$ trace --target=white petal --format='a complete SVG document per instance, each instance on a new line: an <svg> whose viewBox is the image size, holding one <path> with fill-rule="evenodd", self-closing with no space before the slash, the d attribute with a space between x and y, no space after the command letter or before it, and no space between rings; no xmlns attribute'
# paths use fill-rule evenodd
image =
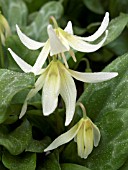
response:
<svg viewBox="0 0 128 170"><path fill-rule="evenodd" d="M97 50L102 46L106 39L108 34L108 32L106 29L105 37L97 44L90 44L80 39L73 35L69 35L69 33L66 38L67 38L68 41L70 46L74 49L78 51L85 52L93 52Z"/></svg>
<svg viewBox="0 0 128 170"><path fill-rule="evenodd" d="M117 76L119 74L116 72L104 72L90 73L81 73L76 71L70 70L69 71L74 78L81 81L89 83L94 83L101 82L112 79L113 78Z"/></svg>
<svg viewBox="0 0 128 170"><path fill-rule="evenodd" d="M20 28L19 28L17 24L16 27L17 33L22 43L28 48L32 50L36 50L40 48L41 47L43 47L45 43L39 42L36 41L31 39L21 32Z"/></svg>
<svg viewBox="0 0 128 170"><path fill-rule="evenodd" d="M55 109L57 107L58 99L60 84L60 77L57 65L57 64L58 63L53 61L46 78L43 89L42 95L42 99L43 103L42 102L43 108L43 114L46 116L52 113Z"/></svg>
<svg viewBox="0 0 128 170"><path fill-rule="evenodd" d="M85 126L85 132L83 133L85 133L84 137L86 137L84 139L85 145L84 158L86 159L91 152L92 152L93 148L93 132L92 127L87 125L86 123Z"/></svg>
<svg viewBox="0 0 128 170"><path fill-rule="evenodd" d="M32 72L36 75L40 74L40 71L48 56L50 48L49 43L49 41L47 41L40 53L32 69Z"/></svg>
<svg viewBox="0 0 128 170"><path fill-rule="evenodd" d="M76 125L71 128L70 130L56 138L44 151L45 152L49 151L50 150L55 149L60 146L66 143L67 143L73 139L76 135L79 129L79 127L77 123Z"/></svg>
<svg viewBox="0 0 128 170"><path fill-rule="evenodd" d="M19 119L23 117L26 112L27 108L27 101L36 95L36 94L43 86L45 79L46 74L44 73L40 76L39 77L36 82L35 84L35 88L31 90L30 91L27 96L22 107L21 112L19 118Z"/></svg>
<svg viewBox="0 0 128 170"><path fill-rule="evenodd" d="M84 158L84 147L85 149L84 142L84 131L83 127L81 127L77 134L77 145L78 155L82 158Z"/></svg>
<svg viewBox="0 0 128 170"><path fill-rule="evenodd" d="M65 37L62 32L64 31L60 31L63 29L58 28L58 33L59 39L63 45L64 45L67 50L65 51L69 51L70 49L70 47L68 41ZM62 52L61 51L61 53L62 53Z"/></svg>
<svg viewBox="0 0 128 170"><path fill-rule="evenodd" d="M52 56L53 55L67 51L69 50L63 45L63 44L57 36L54 30L51 25L48 25L47 29L49 37L51 49L50 50L50 55Z"/></svg>
<svg viewBox="0 0 128 170"><path fill-rule="evenodd" d="M21 119L25 114L27 110L27 100L25 100L21 110L21 112L19 116L19 119Z"/></svg>
<svg viewBox="0 0 128 170"><path fill-rule="evenodd" d="M18 56L9 48L8 49L8 50L11 54L16 63L17 63L22 70L26 73L31 72L32 68L32 66L27 63Z"/></svg>
<svg viewBox="0 0 128 170"><path fill-rule="evenodd" d="M64 67L64 70L61 66L62 69L60 69L61 84L60 87L60 94L62 97L65 103L66 107L66 117L65 126L69 125L69 124L73 118L74 113L75 111L76 95L76 89L74 81L68 72Z"/></svg>
<svg viewBox="0 0 128 170"><path fill-rule="evenodd" d="M78 37L81 39L87 41L91 41L89 42L96 40L98 38L104 33L108 26L109 22L109 14L110 13L106 12L105 16L101 24L101 25L97 31L92 35L88 37Z"/></svg>
<svg viewBox="0 0 128 170"><path fill-rule="evenodd" d="M94 142L94 146L97 147L99 143L100 139L100 132L97 126L93 124L93 128Z"/></svg>
<svg viewBox="0 0 128 170"><path fill-rule="evenodd" d="M84 129L85 130L84 133L85 133L84 136L85 148L84 155L85 160L92 151L93 149L93 131L92 126L90 120L87 120L85 124L83 125L85 126Z"/></svg>
<svg viewBox="0 0 128 170"><path fill-rule="evenodd" d="M66 32L70 34L73 34L72 22L70 20L64 30Z"/></svg>

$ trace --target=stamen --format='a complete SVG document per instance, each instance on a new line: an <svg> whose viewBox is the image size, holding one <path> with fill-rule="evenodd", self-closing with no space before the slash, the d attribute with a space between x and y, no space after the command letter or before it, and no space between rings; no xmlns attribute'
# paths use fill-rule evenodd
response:
<svg viewBox="0 0 128 170"><path fill-rule="evenodd" d="M58 57L61 61L61 56L62 55L58 54Z"/></svg>
<svg viewBox="0 0 128 170"><path fill-rule="evenodd" d="M65 53L61 53L62 57L66 67L69 68L66 58L67 57L63 54Z"/></svg>
<svg viewBox="0 0 128 170"><path fill-rule="evenodd" d="M70 48L69 52L75 63L77 61L74 53Z"/></svg>

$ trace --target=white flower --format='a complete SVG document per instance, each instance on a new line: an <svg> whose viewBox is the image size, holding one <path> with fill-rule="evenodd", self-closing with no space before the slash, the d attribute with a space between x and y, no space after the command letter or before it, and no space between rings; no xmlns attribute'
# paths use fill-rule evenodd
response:
<svg viewBox="0 0 128 170"><path fill-rule="evenodd" d="M73 139L74 137L74 141L78 143L77 144L78 155L82 158L86 159L90 153L91 153L93 149L93 144L96 148L98 146L100 139L100 132L97 126L87 117L85 118L83 118L75 125L68 131L66 133L62 134L53 141L44 151L45 152L55 149L60 146L67 143Z"/></svg>
<svg viewBox="0 0 128 170"><path fill-rule="evenodd" d="M57 106L59 93L61 95L65 103L66 109L66 120L65 125L68 125L71 121L73 117L75 109L76 98L77 92L76 94L76 89L74 81L72 77L73 77L78 80L85 82L91 83L95 83L105 81L115 77L119 74L114 72L108 73L109 72L89 73L82 73L68 69L58 60L54 59L56 60L51 61L47 68L40 70L41 71L37 73L42 75L40 75L35 84L35 88L30 91L25 101L21 111L20 118L24 115L27 109L27 101L35 95L38 91L42 89L42 99L43 113L44 115L48 115L52 113L55 109ZM17 63L21 68L22 70L26 72L30 72L29 69L32 70L31 66L26 64L27 63L17 56L14 56L13 52L9 49L12 55L17 58Z"/></svg>
<svg viewBox="0 0 128 170"><path fill-rule="evenodd" d="M64 52L69 51L70 55L72 56L74 61L76 61L75 56L73 52L70 48L70 47L78 51L85 52L93 52L97 50L102 46L106 39L108 31L106 30L109 23L109 14L110 13L106 12L105 16L98 30L92 35L88 37L81 37L74 35L73 34L72 24L70 20L64 30L58 27L54 29L53 30L52 25L48 25L47 29L49 38L46 42L38 42L31 39L21 32L17 24L16 26L17 32L20 39L24 45L28 48L32 50L36 50L42 47L43 47L39 56L35 64L32 69L32 70L36 75L42 67L47 57L50 52L51 57L53 55L57 55L62 57L67 67L68 67L65 57ZM103 39L97 44L92 44L88 42L92 42L99 38L105 31L105 35ZM17 58L12 56L17 63ZM38 68L38 64L40 63L40 65Z"/></svg>
<svg viewBox="0 0 128 170"><path fill-rule="evenodd" d="M85 52L93 52L97 50L102 46L106 39L108 31L106 30L109 23L109 14L110 13L106 12L105 16L101 24L101 25L97 31L92 35L88 37L82 37L74 35L73 34L72 24L71 21L69 21L65 29L63 30L60 28L59 27L55 29L52 28L52 25L48 25L48 29L47 27L50 43L50 54L51 56L56 54L68 51L70 51L70 47L78 51ZM99 38L105 31L106 34L102 41L101 41L97 44L91 44L87 42L92 42Z"/></svg>

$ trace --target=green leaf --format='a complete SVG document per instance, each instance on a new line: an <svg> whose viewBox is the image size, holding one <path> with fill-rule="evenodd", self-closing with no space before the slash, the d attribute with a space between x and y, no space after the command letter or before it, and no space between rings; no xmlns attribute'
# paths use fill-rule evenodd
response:
<svg viewBox="0 0 128 170"><path fill-rule="evenodd" d="M42 7L40 6L42 6L49 1L45 0L41 0L43 1L38 0L34 1L36 0L23 0L27 2L27 5L30 13L37 11Z"/></svg>
<svg viewBox="0 0 128 170"><path fill-rule="evenodd" d="M61 170L89 170L89 169L83 166L82 166L75 164L67 163L63 163L65 164L61 164Z"/></svg>
<svg viewBox="0 0 128 170"><path fill-rule="evenodd" d="M93 12L97 13L98 14L104 14L105 12L105 11L102 5L103 3L102 4L100 0L83 0L84 3L87 8Z"/></svg>
<svg viewBox="0 0 128 170"><path fill-rule="evenodd" d="M112 53L113 51L115 55L116 53L117 56L122 55L126 53L127 53L128 49L128 39L126 38L128 34L128 29L125 29L123 32L116 40L111 43L107 45L107 49L108 47ZM102 57L103 59L103 56Z"/></svg>
<svg viewBox="0 0 128 170"><path fill-rule="evenodd" d="M28 11L25 3L23 2L25 1L19 0L0 0L0 3L3 10L3 12L8 21L10 26L11 26L13 32L14 30L15 32L15 27L17 23L19 26L26 25L27 21L27 17Z"/></svg>
<svg viewBox="0 0 128 170"><path fill-rule="evenodd" d="M26 151L40 153L42 153L47 146L51 143L51 139L48 137L43 138L45 139L38 141L40 140L36 140L32 139L31 140L27 148L26 147Z"/></svg>
<svg viewBox="0 0 128 170"><path fill-rule="evenodd" d="M12 132L8 132L7 129L1 127L0 130L0 145L4 146L12 155L17 155L23 152L27 147L32 137L32 131L30 123L26 120L22 123L22 124L13 131Z"/></svg>
<svg viewBox="0 0 128 170"><path fill-rule="evenodd" d="M61 19L60 23L61 21L61 25L63 25L63 27L66 25L67 21L70 21L68 20L72 21L73 25L74 27L74 25L78 26L81 25L80 22L81 18L83 23L85 21L85 17L83 16L86 16L87 18L85 11L86 11L85 8L83 1L84 0L74 0L76 1L72 0L65 0L63 1L64 11L64 17ZM91 16L87 17L90 18L90 17Z"/></svg>
<svg viewBox="0 0 128 170"><path fill-rule="evenodd" d="M0 93L1 91L0 100L0 123L1 123L9 116L6 113L6 111L11 101L11 100L15 94L22 90L28 88L32 88L30 87L34 86L34 75L32 74L28 74L15 72L8 70L5 69L1 69L0 72Z"/></svg>
<svg viewBox="0 0 128 170"><path fill-rule="evenodd" d="M13 156L6 151L5 151L2 157L2 161L5 167L6 167L10 170L35 170L36 166L36 154L34 153L25 153L21 155L17 156Z"/></svg>
<svg viewBox="0 0 128 170"><path fill-rule="evenodd" d="M127 159L123 166L119 169L121 170L128 170L128 159Z"/></svg>
<svg viewBox="0 0 128 170"><path fill-rule="evenodd" d="M114 17L118 16L120 12L127 13L128 13L128 7L127 9L128 3L128 1L126 0L121 0L123 1L117 0L109 0L109 11L111 16Z"/></svg>
<svg viewBox="0 0 128 170"><path fill-rule="evenodd" d="M59 162L59 155L57 151L54 151L54 152L50 154L47 156L45 161L42 167L42 170L61 170L61 168Z"/></svg>
<svg viewBox="0 0 128 170"><path fill-rule="evenodd" d="M121 15L111 20L110 24L109 22L108 31L108 35L106 40L104 44L105 45L113 41L114 40L121 34L128 22L128 14L121 14Z"/></svg>
<svg viewBox="0 0 128 170"><path fill-rule="evenodd" d="M42 7L39 11L34 21L26 28L25 27L25 31L26 35L27 35L37 40L43 41L47 40L47 25L49 24L49 20L50 16L54 16L57 19L59 19L61 16L63 12L63 8L60 2L52 1L53 2L49 2Z"/></svg>

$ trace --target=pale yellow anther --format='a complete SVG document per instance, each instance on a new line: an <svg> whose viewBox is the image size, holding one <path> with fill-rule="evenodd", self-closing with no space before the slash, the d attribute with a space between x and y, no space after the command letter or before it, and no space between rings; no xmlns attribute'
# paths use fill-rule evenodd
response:
<svg viewBox="0 0 128 170"><path fill-rule="evenodd" d="M64 63L67 69L68 68L69 68L66 58L65 54L63 53L61 53L61 55L63 59Z"/></svg>
<svg viewBox="0 0 128 170"><path fill-rule="evenodd" d="M70 48L69 52L71 56L72 57L74 62L76 62L77 61L74 53Z"/></svg>

